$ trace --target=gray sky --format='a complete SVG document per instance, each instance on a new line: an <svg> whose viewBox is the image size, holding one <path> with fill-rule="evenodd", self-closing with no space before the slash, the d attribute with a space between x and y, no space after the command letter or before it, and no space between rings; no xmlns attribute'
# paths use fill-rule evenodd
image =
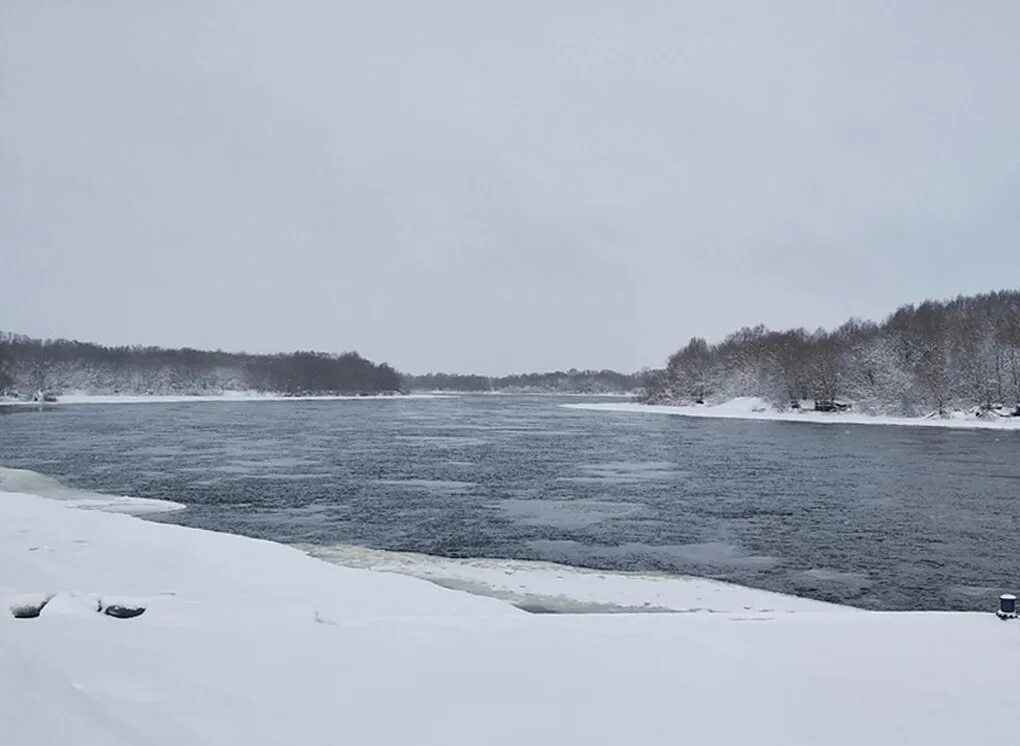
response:
<svg viewBox="0 0 1020 746"><path fill-rule="evenodd" d="M0 0L0 329L113 343L146 343L260 351L352 349L410 372L445 370L491 373L572 367L636 368L656 365L694 334L716 339L743 325L828 327L854 315L877 318L906 302L1020 285L1020 3L998 2L560 2L180 2Z"/></svg>

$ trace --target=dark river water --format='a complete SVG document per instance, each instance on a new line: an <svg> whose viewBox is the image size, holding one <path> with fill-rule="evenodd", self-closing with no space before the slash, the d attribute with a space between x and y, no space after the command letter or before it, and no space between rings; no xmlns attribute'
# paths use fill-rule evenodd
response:
<svg viewBox="0 0 1020 746"><path fill-rule="evenodd" d="M190 509L155 519L293 543L347 544L456 557L539 559L589 567L699 575L870 608L891 609L988 609L999 593L1020 588L1020 433L897 427L750 422L564 409L575 397L477 395L435 399L87 405L0 414L0 465L35 470L71 485L108 493L173 499Z"/></svg>

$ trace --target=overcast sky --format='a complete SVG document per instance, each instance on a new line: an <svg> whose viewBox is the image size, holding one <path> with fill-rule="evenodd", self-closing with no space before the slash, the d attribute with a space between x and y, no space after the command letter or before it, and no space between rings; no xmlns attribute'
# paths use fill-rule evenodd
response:
<svg viewBox="0 0 1020 746"><path fill-rule="evenodd" d="M986 2L568 2L117 2L0 0L0 328L45 337L260 351L352 349L410 372L437 370L492 373L559 368L656 366L694 334L716 340L742 325L830 327L852 316L880 318L903 302L1020 286L1020 3Z"/></svg>

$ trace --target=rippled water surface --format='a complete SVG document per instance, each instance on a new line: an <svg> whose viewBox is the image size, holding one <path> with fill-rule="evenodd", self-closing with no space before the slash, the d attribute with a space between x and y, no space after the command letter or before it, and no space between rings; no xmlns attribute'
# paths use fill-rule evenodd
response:
<svg viewBox="0 0 1020 746"><path fill-rule="evenodd" d="M526 396L467 396L436 399L92 405L61 405L50 410L0 413L0 465L36 470L76 486L99 491L178 500L190 508L160 520L290 542L357 545L442 555L541 559L599 568L695 574L873 608L989 608L998 592L1020 588L1020 433L714 420L571 410L558 405L578 398Z"/></svg>

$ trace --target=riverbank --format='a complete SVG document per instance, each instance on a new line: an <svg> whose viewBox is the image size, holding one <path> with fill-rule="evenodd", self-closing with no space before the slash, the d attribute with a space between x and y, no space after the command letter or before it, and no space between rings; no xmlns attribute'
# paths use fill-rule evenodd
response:
<svg viewBox="0 0 1020 746"><path fill-rule="evenodd" d="M0 399L0 406L53 406L57 404L161 404L212 402L267 402L290 401L362 401L424 399L442 398L449 395L434 393L349 395L295 395L277 394L254 391L229 391L218 394L188 395L150 395L118 394L110 395L79 393L60 394L55 402L37 402L14 399Z"/></svg>
<svg viewBox="0 0 1020 746"><path fill-rule="evenodd" d="M876 425L968 429L984 429L1020 431L1020 417L1003 417L995 419L984 419L960 411L945 417L901 417L848 412L819 412L808 410L796 410L778 411L762 399L751 397L743 397L714 405L654 405L632 402L574 403L560 405L569 409L627 413L654 414L701 418L753 420L775 422L794 422L831 425Z"/></svg>
<svg viewBox="0 0 1020 746"><path fill-rule="evenodd" d="M5 744L154 745L189 744L420 744L621 743L626 741L733 743L733 712L740 712L742 738L761 744L905 743L952 744L997 737L1020 703L1012 674L1020 662L1019 623L1001 623L990 614L864 612L797 599L800 609L776 611L775 595L729 586L746 600L742 607L658 614L530 614L497 599L460 592L399 574L335 566L277 544L81 509L33 495L0 492L0 712ZM15 619L6 608L47 600L37 619ZM137 619L118 619L99 611L113 605L146 609Z"/></svg>

